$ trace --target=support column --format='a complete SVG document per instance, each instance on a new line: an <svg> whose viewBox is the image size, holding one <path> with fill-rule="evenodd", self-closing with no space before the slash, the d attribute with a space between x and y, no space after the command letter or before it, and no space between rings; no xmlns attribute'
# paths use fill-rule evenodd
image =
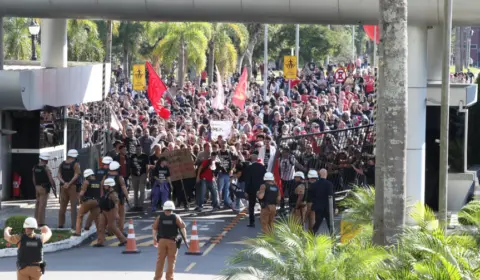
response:
<svg viewBox="0 0 480 280"><path fill-rule="evenodd" d="M418 202L424 203L425 191L425 155L426 113L427 75L427 28L418 26L408 26L408 101L407 122L408 126L407 139L407 196L408 204L412 204Z"/></svg>
<svg viewBox="0 0 480 280"><path fill-rule="evenodd" d="M63 68L67 67L68 58L67 37L67 19L41 19L41 66L48 68Z"/></svg>

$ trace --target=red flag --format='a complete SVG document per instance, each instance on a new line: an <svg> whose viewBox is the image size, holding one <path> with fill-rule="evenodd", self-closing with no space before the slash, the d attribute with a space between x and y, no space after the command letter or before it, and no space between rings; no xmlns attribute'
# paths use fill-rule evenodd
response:
<svg viewBox="0 0 480 280"><path fill-rule="evenodd" d="M283 188L281 179L280 174L280 157L278 157L275 161L273 168L273 172L276 185L279 187L282 198L283 196Z"/></svg>
<svg viewBox="0 0 480 280"><path fill-rule="evenodd" d="M380 40L380 34L378 25L364 25L363 28L370 40L372 40L376 42L376 44L379 44Z"/></svg>
<svg viewBox="0 0 480 280"><path fill-rule="evenodd" d="M245 66L236 88L234 94L232 98L232 104L238 106L243 112L246 98L247 80L247 69Z"/></svg>
<svg viewBox="0 0 480 280"><path fill-rule="evenodd" d="M146 66L149 72L149 81L147 92L148 90L148 97L155 111L159 116L163 118L167 116L170 117L170 112L161 105L160 101L163 95L167 89L166 85L165 85L149 62L146 62ZM165 112L168 111L168 115L167 112Z"/></svg>
<svg viewBox="0 0 480 280"><path fill-rule="evenodd" d="M291 80L290 84L290 88L294 88L295 86L301 82L301 80L299 79L294 79L296 80Z"/></svg>

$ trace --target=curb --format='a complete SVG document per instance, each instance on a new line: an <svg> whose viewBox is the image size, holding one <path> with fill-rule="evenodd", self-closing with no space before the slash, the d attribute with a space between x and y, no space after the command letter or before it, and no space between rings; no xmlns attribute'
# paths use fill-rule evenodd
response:
<svg viewBox="0 0 480 280"><path fill-rule="evenodd" d="M91 236L96 233L96 228L94 224L92 224L91 228L87 231L82 232L81 236L78 237L72 236L68 239L63 240L58 242L45 244L43 248L45 253L57 252L57 251L69 249L81 245L85 240ZM0 258L11 257L17 256L17 248L7 248L3 249L0 249ZM62 230L60 229L51 229L54 230ZM65 230L70 230L69 228Z"/></svg>
<svg viewBox="0 0 480 280"><path fill-rule="evenodd" d="M221 240L225 237L227 233L235 227L242 218L246 216L247 208L245 208L242 212L238 213L236 217L227 225L223 228L223 232L210 240L210 243L215 244L219 244Z"/></svg>

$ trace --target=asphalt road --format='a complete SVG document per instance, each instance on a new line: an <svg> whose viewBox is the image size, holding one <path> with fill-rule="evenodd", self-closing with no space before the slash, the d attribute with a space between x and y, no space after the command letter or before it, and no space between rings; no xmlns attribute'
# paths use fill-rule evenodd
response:
<svg viewBox="0 0 480 280"><path fill-rule="evenodd" d="M114 280L133 279L138 280L153 279L157 253L157 248L153 247L153 243L151 235L151 228L155 215L148 212L141 213L137 212L127 212L127 222L131 218L134 224L138 249L142 251L138 254L128 255L122 254L124 248L117 246L118 240L114 237L105 242L106 247L98 248L90 246L96 243L95 236L79 247L68 250L46 254L45 258L48 264L44 279L51 280L67 280L93 279ZM256 228L247 228L248 216L244 217L233 229L229 231L219 244L210 243L210 239L225 231L224 228L236 215L230 210L207 212L198 214L191 211L178 211L187 224L187 231L189 240L191 233L191 225L196 219L200 244L203 255L199 256L185 255L186 249L183 245L177 255L175 280L203 280L220 279L224 270L228 266L227 261L237 250L241 250L244 245L243 241L247 238L255 237L260 231L260 224L258 220ZM10 280L16 279L16 270L15 266L16 258L1 258L0 263L0 279ZM327 232L325 222L321 227L320 232Z"/></svg>
<svg viewBox="0 0 480 280"><path fill-rule="evenodd" d="M104 279L133 279L137 280L146 279L152 279L154 274L157 251L155 247L148 245L140 247L141 253L132 255L125 255L121 253L124 248L114 247L94 248L87 244L78 248L48 254L44 255L48 263L48 270L44 278L50 280L57 280ZM202 280L219 279L227 266L226 261L237 250L241 249L243 245L242 241L248 237L253 237L260 231L259 227L252 229L246 227L247 219L242 219L225 237L220 244L213 244L206 242L201 249L203 256L195 256L185 255L186 249L183 245L177 256L175 280ZM0 279L15 279L15 258L0 259ZM213 232L214 227L222 223L218 217L212 226L206 217L204 222L199 222L199 234L201 239L201 232ZM213 228L208 230L200 229L208 226ZM143 225L143 221L137 223Z"/></svg>

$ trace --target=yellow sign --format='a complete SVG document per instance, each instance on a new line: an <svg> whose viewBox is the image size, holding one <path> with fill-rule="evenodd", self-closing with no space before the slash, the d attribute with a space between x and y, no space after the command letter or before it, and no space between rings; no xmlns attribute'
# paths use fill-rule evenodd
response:
<svg viewBox="0 0 480 280"><path fill-rule="evenodd" d="M297 64L297 60L296 56L284 56L284 65L283 69L285 78L288 79L296 79L297 77L297 68L298 68Z"/></svg>
<svg viewBox="0 0 480 280"><path fill-rule="evenodd" d="M133 90L145 90L146 84L146 76L145 65L143 64L135 64L137 65L133 65Z"/></svg>

